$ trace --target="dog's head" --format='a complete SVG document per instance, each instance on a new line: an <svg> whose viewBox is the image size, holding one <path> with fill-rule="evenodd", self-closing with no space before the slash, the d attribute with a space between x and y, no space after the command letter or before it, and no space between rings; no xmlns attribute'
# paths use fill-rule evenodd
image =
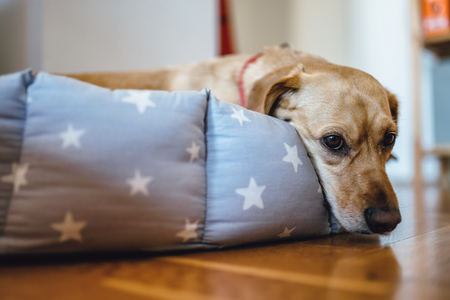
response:
<svg viewBox="0 0 450 300"><path fill-rule="evenodd" d="M401 220L396 196L385 170L385 165L390 156L397 134L398 102L394 95L385 89L378 81L368 74L355 69L331 64L307 65L299 65L275 71L256 82L249 98L249 108L285 120L296 128L318 173L327 199L337 219L347 230L357 233L387 233L393 230Z"/></svg>

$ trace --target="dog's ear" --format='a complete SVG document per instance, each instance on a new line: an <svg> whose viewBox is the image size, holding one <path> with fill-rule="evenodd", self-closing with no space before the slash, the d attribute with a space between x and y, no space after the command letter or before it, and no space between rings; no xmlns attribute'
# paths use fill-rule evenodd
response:
<svg viewBox="0 0 450 300"><path fill-rule="evenodd" d="M286 67L277 70L266 75L254 83L254 84L247 100L247 104L246 108L255 111L262 113L265 113L265 105L268 94L276 83L286 76L292 71L292 67Z"/></svg>
<svg viewBox="0 0 450 300"><path fill-rule="evenodd" d="M279 103L282 99L284 95L297 92L300 89L301 85L300 73L296 72L294 75L290 74L282 78L274 84L271 87L269 91L266 96L264 103L264 113L268 115L273 116L275 112L275 110Z"/></svg>
<svg viewBox="0 0 450 300"><path fill-rule="evenodd" d="M398 113L399 103L395 95L390 92L391 91L386 90L387 92L390 109L391 115L395 123L397 124L398 118Z"/></svg>

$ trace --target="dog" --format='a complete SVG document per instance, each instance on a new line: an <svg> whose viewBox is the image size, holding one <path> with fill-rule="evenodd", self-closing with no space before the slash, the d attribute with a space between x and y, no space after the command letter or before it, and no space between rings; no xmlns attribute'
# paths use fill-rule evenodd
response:
<svg viewBox="0 0 450 300"><path fill-rule="evenodd" d="M173 91L178 90L200 90L207 87L219 98L286 121L296 129L316 170L326 199L337 221L348 231L361 234L389 234L401 221L397 198L384 166L390 157L398 132L398 100L374 78L365 72L348 67L333 64L320 57L281 46L266 47L256 56L243 54L226 56L202 62L145 72L100 73L64 75L111 89L153 89Z"/></svg>

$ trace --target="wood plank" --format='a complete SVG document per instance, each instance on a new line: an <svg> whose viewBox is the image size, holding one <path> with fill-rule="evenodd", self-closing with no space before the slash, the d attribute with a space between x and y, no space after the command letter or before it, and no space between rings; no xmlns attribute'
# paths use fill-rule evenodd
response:
<svg viewBox="0 0 450 300"><path fill-rule="evenodd" d="M140 282L121 279L113 278L105 278L101 281L101 285L114 289L120 290L130 294L166 300L211 300L212 296L195 293L189 291L172 289L159 286L145 284ZM212 297L216 300L226 299L227 298Z"/></svg>

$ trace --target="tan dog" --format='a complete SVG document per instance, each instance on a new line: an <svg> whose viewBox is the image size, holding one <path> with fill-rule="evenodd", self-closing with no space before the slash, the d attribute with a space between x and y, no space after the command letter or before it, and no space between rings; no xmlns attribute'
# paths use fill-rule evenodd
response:
<svg viewBox="0 0 450 300"><path fill-rule="evenodd" d="M389 157L397 135L398 100L373 77L361 71L347 67L334 65L319 57L281 47L267 47L260 57L245 70L242 82L247 102L247 108L285 120L295 127L299 134L319 175L324 192L336 218L347 230L357 233L387 233L393 230L401 220L396 196L385 170L385 165ZM68 76L101 86L113 89L199 90L206 87L219 98L237 104L241 104L238 85L239 75L250 55L233 55L200 63L148 72L81 74Z"/></svg>

